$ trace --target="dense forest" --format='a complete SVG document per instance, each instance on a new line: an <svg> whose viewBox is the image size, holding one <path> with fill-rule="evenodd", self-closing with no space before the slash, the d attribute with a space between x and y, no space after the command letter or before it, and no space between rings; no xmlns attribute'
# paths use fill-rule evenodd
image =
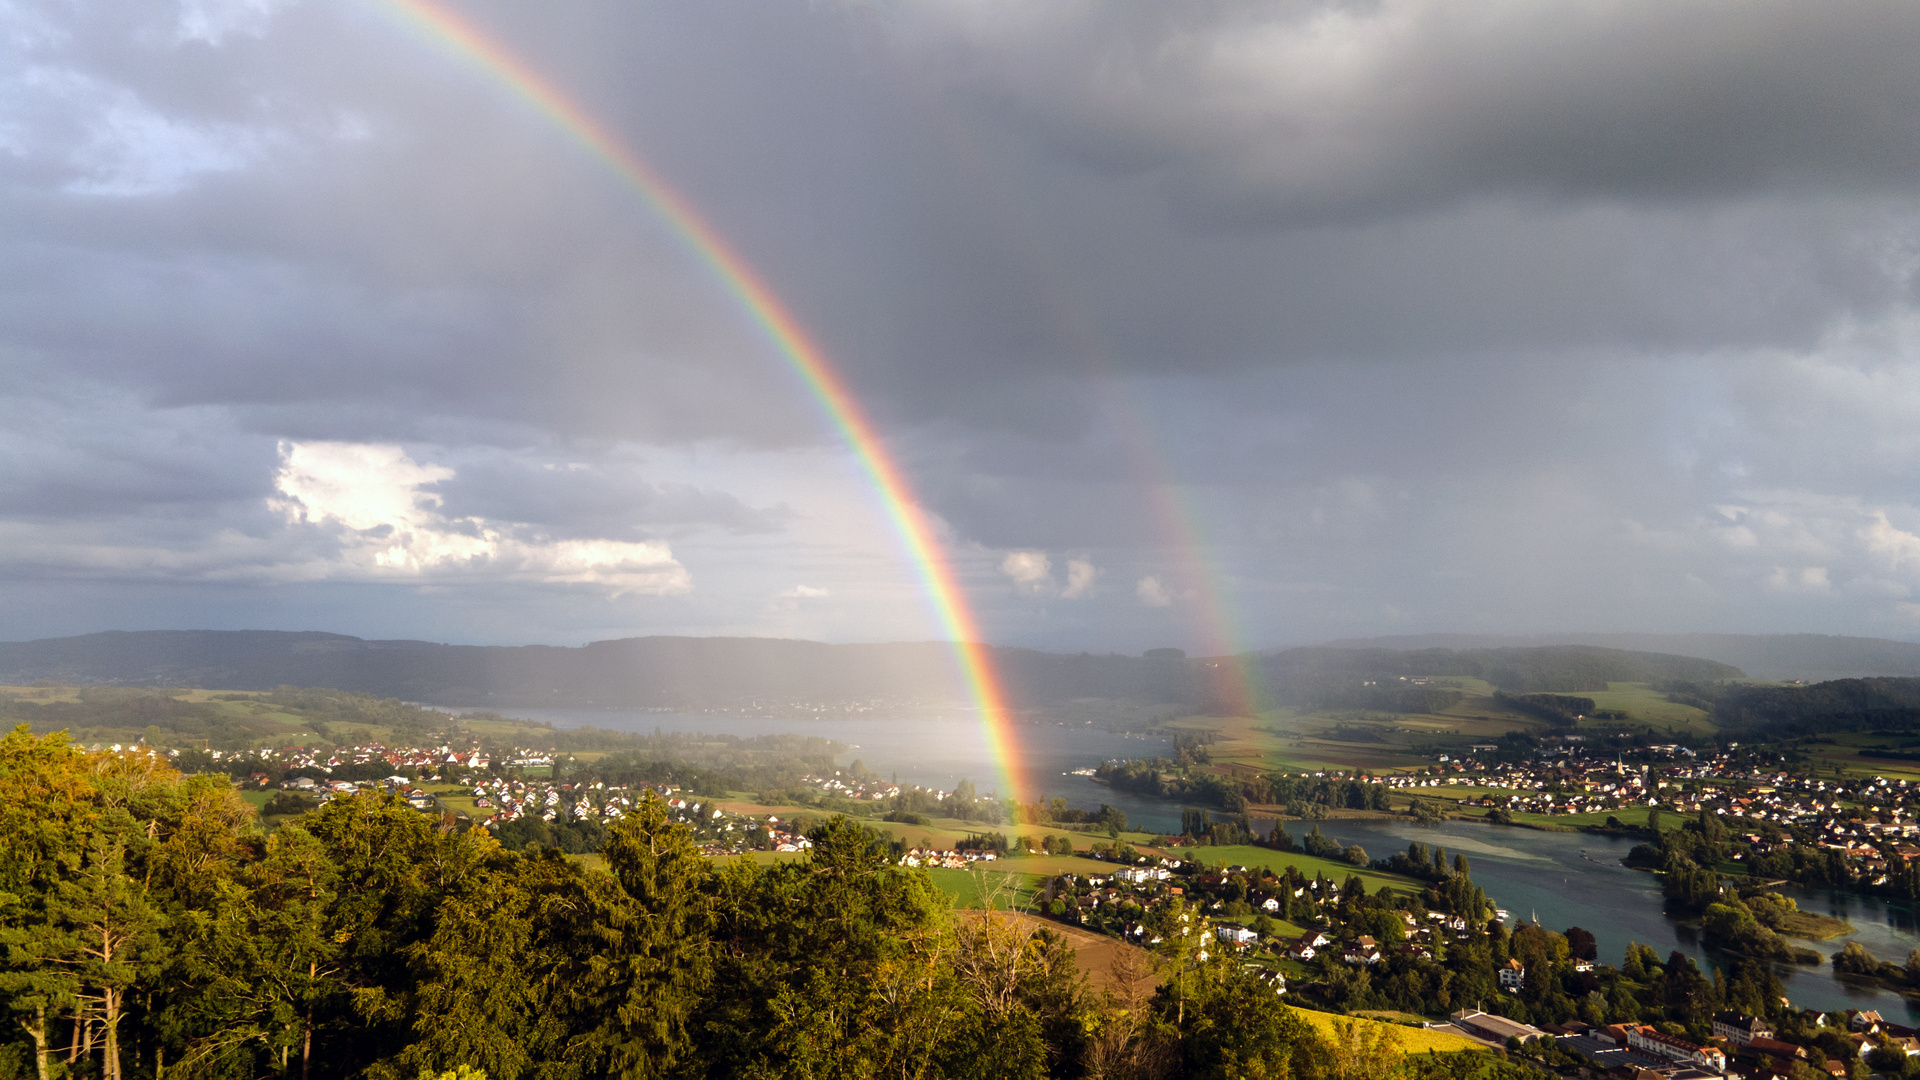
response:
<svg viewBox="0 0 1920 1080"><path fill-rule="evenodd" d="M1675 689L1710 701L1716 722L1728 730L1777 738L1790 738L1833 733L1880 730L1907 732L1920 731L1920 678L1870 678L1834 680L1807 686L1694 686Z"/></svg>
<svg viewBox="0 0 1920 1080"><path fill-rule="evenodd" d="M952 910L923 871L898 868L881 839L841 818L816 828L807 860L768 866L707 861L655 798L607 829L603 872L539 847L512 854L490 836L371 793L336 800L268 834L222 776L182 776L148 753L84 753L62 737L17 729L0 741L0 1007L10 1022L0 1041L0 1077L371 1077L387 1080L479 1070L492 1080L618 1076L1265 1077L1341 1080L1388 1074L1398 1058L1391 1041L1352 1027L1325 1039L1221 951L1206 954L1204 932L1167 935L1143 967L1097 994L1077 972L1064 941L1030 918ZM1500 1073L1480 1066L1421 1062L1418 1076Z"/></svg>

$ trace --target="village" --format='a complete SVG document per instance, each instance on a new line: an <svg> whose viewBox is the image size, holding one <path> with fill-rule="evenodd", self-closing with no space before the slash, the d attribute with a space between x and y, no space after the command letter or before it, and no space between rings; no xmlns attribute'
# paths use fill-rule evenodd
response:
<svg viewBox="0 0 1920 1080"><path fill-rule="evenodd" d="M1629 807L1692 815L1703 812L1719 817L1759 855L1789 842L1810 845L1844 858L1871 884L1884 884L1888 867L1920 860L1920 786L1906 779L1844 777L1820 778L1777 767L1759 767L1733 743L1726 752L1694 751L1674 744L1643 747L1636 754L1588 753L1579 736L1553 737L1527 762L1490 764L1442 755L1439 763L1421 772L1381 776L1375 780L1410 798L1437 798L1488 811L1496 822L1514 814L1561 816L1614 814Z"/></svg>

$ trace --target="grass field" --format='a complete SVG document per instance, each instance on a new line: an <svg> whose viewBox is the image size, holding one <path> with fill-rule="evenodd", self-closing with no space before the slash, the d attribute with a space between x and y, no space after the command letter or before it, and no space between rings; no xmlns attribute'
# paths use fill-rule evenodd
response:
<svg viewBox="0 0 1920 1080"><path fill-rule="evenodd" d="M1294 865L1308 879L1321 872L1338 883L1348 876L1357 873L1373 892L1386 885L1402 893L1424 889L1424 885L1411 879L1357 868L1348 863L1322 859L1298 853L1286 853L1260 847L1235 845L1182 849L1177 856L1211 866L1234 865L1269 868L1277 872Z"/></svg>
<svg viewBox="0 0 1920 1080"><path fill-rule="evenodd" d="M1462 1036L1440 1031L1411 1027L1358 1017L1345 1017L1304 1009L1296 1009L1297 1013L1325 1036L1332 1035L1336 1023L1355 1023L1388 1027L1399 1040L1403 1049L1410 1053L1469 1051L1482 1051L1487 1049L1484 1045Z"/></svg>
<svg viewBox="0 0 1920 1080"><path fill-rule="evenodd" d="M992 870L979 871L934 868L926 871L933 883L951 898L953 906L959 908L984 908L988 897L992 899L995 910L1026 910L1039 890L1041 879L1039 875Z"/></svg>
<svg viewBox="0 0 1920 1080"><path fill-rule="evenodd" d="M1706 712L1688 705L1668 701L1664 693L1652 689L1645 684L1611 683L1606 691L1585 692L1579 695L1594 699L1596 709L1624 712L1635 722L1663 730L1670 726L1676 730L1699 735L1710 734L1717 729ZM1618 725L1619 721L1590 721L1584 726L1599 728Z"/></svg>

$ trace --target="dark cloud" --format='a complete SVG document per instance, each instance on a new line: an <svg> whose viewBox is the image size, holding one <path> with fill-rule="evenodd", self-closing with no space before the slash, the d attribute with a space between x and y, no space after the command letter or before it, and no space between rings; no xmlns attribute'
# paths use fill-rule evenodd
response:
<svg viewBox="0 0 1920 1080"><path fill-rule="evenodd" d="M1366 4L1056 4L460 6L677 185L825 345L941 525L997 639L1090 648L1217 642L1230 615L1248 645L1400 630L1803 629L1920 632L1920 505L1912 500L1920 264L1920 14L1903 6L1758 4L1528 6L1391 0ZM200 3L15 6L0 39L0 569L11 636L125 625L271 625L501 641L636 632L760 632L872 639L936 632L883 513L816 400L710 271L606 164L508 87L376 5ZM292 526L269 503L286 441L399 447L412 473L382 490L437 496L431 522L497 522L521 543L521 576L402 585L343 579L338 531ZM688 592L611 598L563 569L571 541L669 542ZM1010 551L1055 573L1044 586L1003 571ZM1086 588L1064 596L1069 561L1092 567Z"/></svg>
<svg viewBox="0 0 1920 1080"><path fill-rule="evenodd" d="M708 526L738 533L775 533L794 515L787 506L750 507L734 496L688 484L649 482L639 468L618 461L600 464L561 460L541 460L539 455L524 452L510 456L494 456L459 468L457 476L434 487L444 499L443 512L451 518L474 516L528 523L565 538L649 536Z"/></svg>

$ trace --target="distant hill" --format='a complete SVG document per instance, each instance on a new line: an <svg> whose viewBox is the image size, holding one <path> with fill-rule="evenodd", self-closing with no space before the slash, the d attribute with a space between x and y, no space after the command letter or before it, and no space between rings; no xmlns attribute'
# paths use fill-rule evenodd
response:
<svg viewBox="0 0 1920 1080"><path fill-rule="evenodd" d="M403 640L372 640L321 632L144 630L0 644L0 684L37 682L262 690L282 686L321 687L440 705L510 707L720 708L868 702L946 704L964 700L951 647L944 643L832 644L784 639L648 637L599 642L579 647L482 647ZM1445 706L1421 689L1408 694L1396 683L1400 676L1472 676L1512 693L1573 692L1603 688L1607 682L1710 682L1744 677L1737 668L1689 657L1581 646L1477 649L1307 648L1247 659L1272 700L1298 704L1416 711ZM992 660L1014 706L1033 710L1088 700L1205 711L1235 699L1231 665L1160 649L1143 656L1061 654L995 647ZM1396 685L1382 690L1365 684L1386 680Z"/></svg>
<svg viewBox="0 0 1920 1080"><path fill-rule="evenodd" d="M495 647L446 645L412 640L372 640L321 632L231 631L111 632L0 645L0 683L19 685L44 680L82 684L188 686L254 691L284 685L330 688L435 704L460 706L697 708L872 701L946 703L963 699L952 648L944 643L832 644L784 639L648 637L599 642L576 648L545 646ZM1034 707L1089 697L1178 704L1201 700L1195 668L1183 658L1051 654L1021 649L994 649L994 663L1016 705Z"/></svg>
<svg viewBox="0 0 1920 1080"><path fill-rule="evenodd" d="M1722 727L1764 736L1789 737L1867 731L1906 735L1920 729L1920 679L1881 677L1834 680L1808 686L1749 686L1733 688L1715 702L1713 713ZM1915 757L1911 752L1867 756Z"/></svg>
<svg viewBox="0 0 1920 1080"><path fill-rule="evenodd" d="M1479 678L1510 694L1561 693L1602 690L1611 682L1663 683L1672 682L1707 683L1746 678L1740 668L1696 657L1578 645L1518 647L1462 648L1306 647L1261 656L1260 667L1273 699L1293 704L1374 708L1413 712L1438 706L1433 697L1442 691L1408 692L1400 687L1400 679L1459 677Z"/></svg>
<svg viewBox="0 0 1920 1080"><path fill-rule="evenodd" d="M1444 634L1342 640L1329 643L1329 648L1377 648L1393 650L1508 648L1526 646L1585 645L1705 658L1739 668L1755 679L1765 681L1816 681L1883 676L1920 676L1920 643L1875 638L1804 634L1771 635L1594 633L1526 637Z"/></svg>

